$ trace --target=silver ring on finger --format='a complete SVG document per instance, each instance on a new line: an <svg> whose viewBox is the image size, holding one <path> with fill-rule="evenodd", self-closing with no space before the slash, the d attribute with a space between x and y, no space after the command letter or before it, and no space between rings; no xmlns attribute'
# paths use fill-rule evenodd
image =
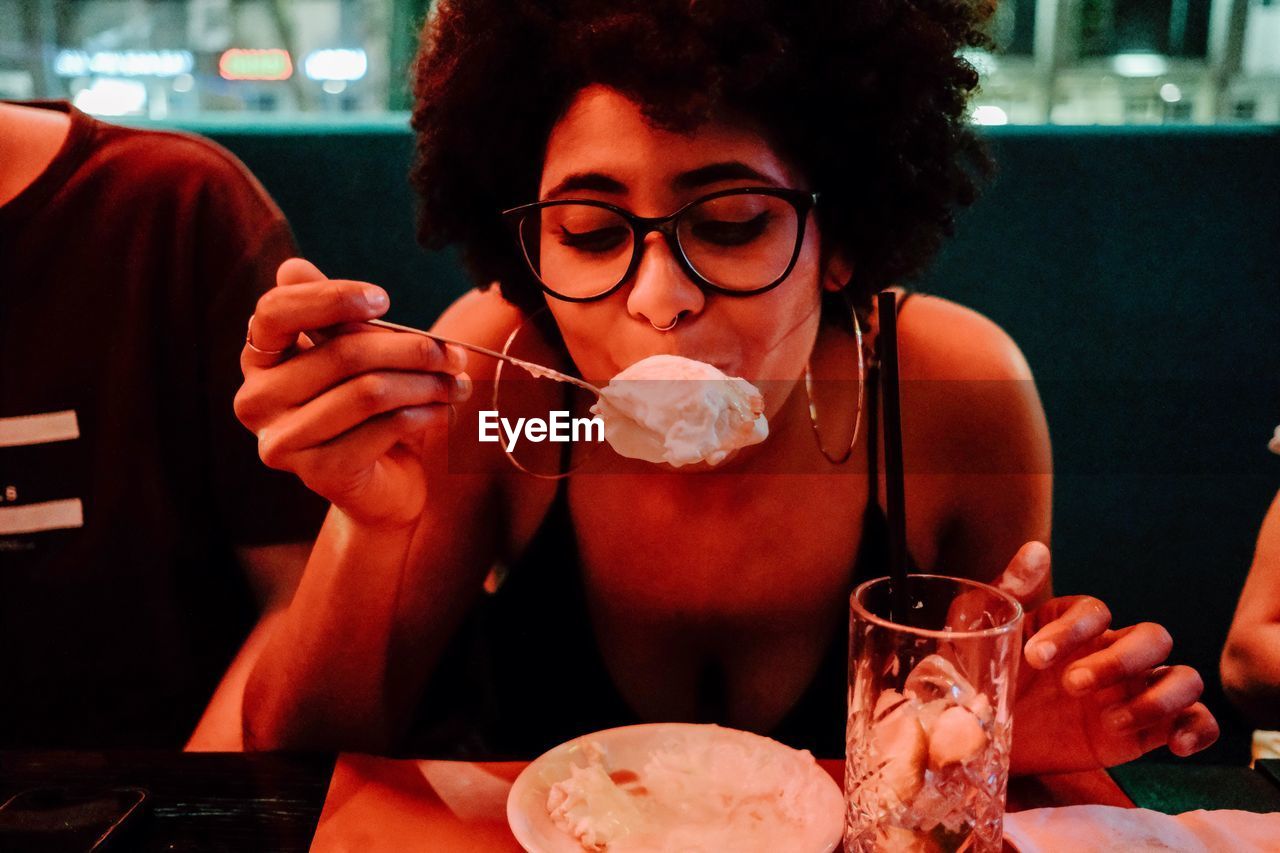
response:
<svg viewBox="0 0 1280 853"><path fill-rule="evenodd" d="M260 355L271 356L279 356L288 352L293 347L287 347L280 350L268 350L260 348L253 343L252 326L255 315L251 315L247 325L245 344L252 351Z"/></svg>

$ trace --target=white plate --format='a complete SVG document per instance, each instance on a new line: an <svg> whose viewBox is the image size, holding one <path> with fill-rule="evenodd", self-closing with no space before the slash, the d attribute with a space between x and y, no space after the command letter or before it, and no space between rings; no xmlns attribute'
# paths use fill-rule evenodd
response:
<svg viewBox="0 0 1280 853"><path fill-rule="evenodd" d="M593 741L605 749L614 767L640 770L654 752L674 738L728 738L741 741L752 749L791 749L774 741L746 732L709 725L658 723L615 728L582 736L553 748L528 765L515 781L507 799L507 816L510 827L517 840L530 853L583 853L583 848L572 836L555 826L548 813L546 805L551 785L568 778L571 764L586 764L580 756L585 742ZM842 840L844 824L844 803L840 788L825 770L814 762L812 769L823 803L815 810L824 817L803 829L790 848L797 853L830 853Z"/></svg>

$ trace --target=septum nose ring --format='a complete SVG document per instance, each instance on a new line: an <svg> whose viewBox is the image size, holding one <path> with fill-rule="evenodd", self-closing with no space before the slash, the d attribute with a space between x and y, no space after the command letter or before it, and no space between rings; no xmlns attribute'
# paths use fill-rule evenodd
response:
<svg viewBox="0 0 1280 853"><path fill-rule="evenodd" d="M664 332L672 330L677 324L679 320L679 315L677 314L670 322L670 323L664 326L659 326L650 319L651 326L658 331Z"/></svg>

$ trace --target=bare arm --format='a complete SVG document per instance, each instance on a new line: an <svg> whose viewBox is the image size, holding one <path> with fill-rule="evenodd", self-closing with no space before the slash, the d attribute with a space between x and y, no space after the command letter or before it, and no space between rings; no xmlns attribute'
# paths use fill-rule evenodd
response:
<svg viewBox="0 0 1280 853"><path fill-rule="evenodd" d="M311 543L286 543L237 549L237 556L252 586L262 615L223 676L185 748L189 751L241 751L244 747L242 733L242 706L245 684L273 626L290 602L311 550Z"/></svg>
<svg viewBox="0 0 1280 853"><path fill-rule="evenodd" d="M297 349L278 356L246 349L241 359L247 379L237 399L237 414L258 436L261 456L270 466L293 472L332 504L291 604L272 628L244 689L244 740L251 749L306 748L384 749L402 733L436 660L480 590L484 576L503 545L495 503L500 490L494 467L483 459L460 459L448 442L449 407L469 418L469 381L455 378L462 366L432 341L392 332L360 330L321 338L314 347L298 333L358 322L382 312L367 299L369 284L329 281L307 263L292 260L281 267L280 285L260 300L252 330L258 350L284 350L295 340ZM451 325L447 333L464 338L504 335L499 316L487 315Z"/></svg>
<svg viewBox="0 0 1280 853"><path fill-rule="evenodd" d="M386 749L402 731L437 658L474 599L496 554L493 531L479 529L492 514L483 510L487 499L480 477L460 482L456 478L439 479L441 495L418 526L404 528L377 528L358 523L340 509L330 510L292 604L279 618L247 683L244 706L245 743L255 749L299 748Z"/></svg>
<svg viewBox="0 0 1280 853"><path fill-rule="evenodd" d="M1221 659L1221 678L1229 698L1259 726L1280 727L1280 494L1277 494L1262 525L1253 562L1239 601Z"/></svg>

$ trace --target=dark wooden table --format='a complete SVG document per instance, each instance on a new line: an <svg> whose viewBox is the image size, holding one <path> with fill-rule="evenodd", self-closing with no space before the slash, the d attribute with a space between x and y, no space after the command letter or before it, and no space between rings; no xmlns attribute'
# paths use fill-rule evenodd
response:
<svg viewBox="0 0 1280 853"><path fill-rule="evenodd" d="M218 853L290 853L308 851L326 794L336 758L331 755L186 753L169 750L113 752L0 752L0 802L25 789L61 786L90 793L113 787L141 787L150 795L139 814L130 819L108 850L148 853L152 851Z"/></svg>
<svg viewBox="0 0 1280 853"><path fill-rule="evenodd" d="M115 787L142 787L150 793L145 808L112 847L111 851L233 853L308 851L329 787L335 761L333 755L180 753L171 751L73 752L0 752L0 802L21 791L39 787L62 786L89 792ZM1175 813L1194 808L1243 808L1255 811L1280 811L1280 784L1266 774L1246 768L1163 764L1135 764L1113 770L1110 774L1137 806ZM1100 786L1064 785L1068 778L1015 779L1010 789L1024 807L1064 804L1064 791L1078 801L1106 801ZM1036 791L1049 791L1039 803Z"/></svg>

